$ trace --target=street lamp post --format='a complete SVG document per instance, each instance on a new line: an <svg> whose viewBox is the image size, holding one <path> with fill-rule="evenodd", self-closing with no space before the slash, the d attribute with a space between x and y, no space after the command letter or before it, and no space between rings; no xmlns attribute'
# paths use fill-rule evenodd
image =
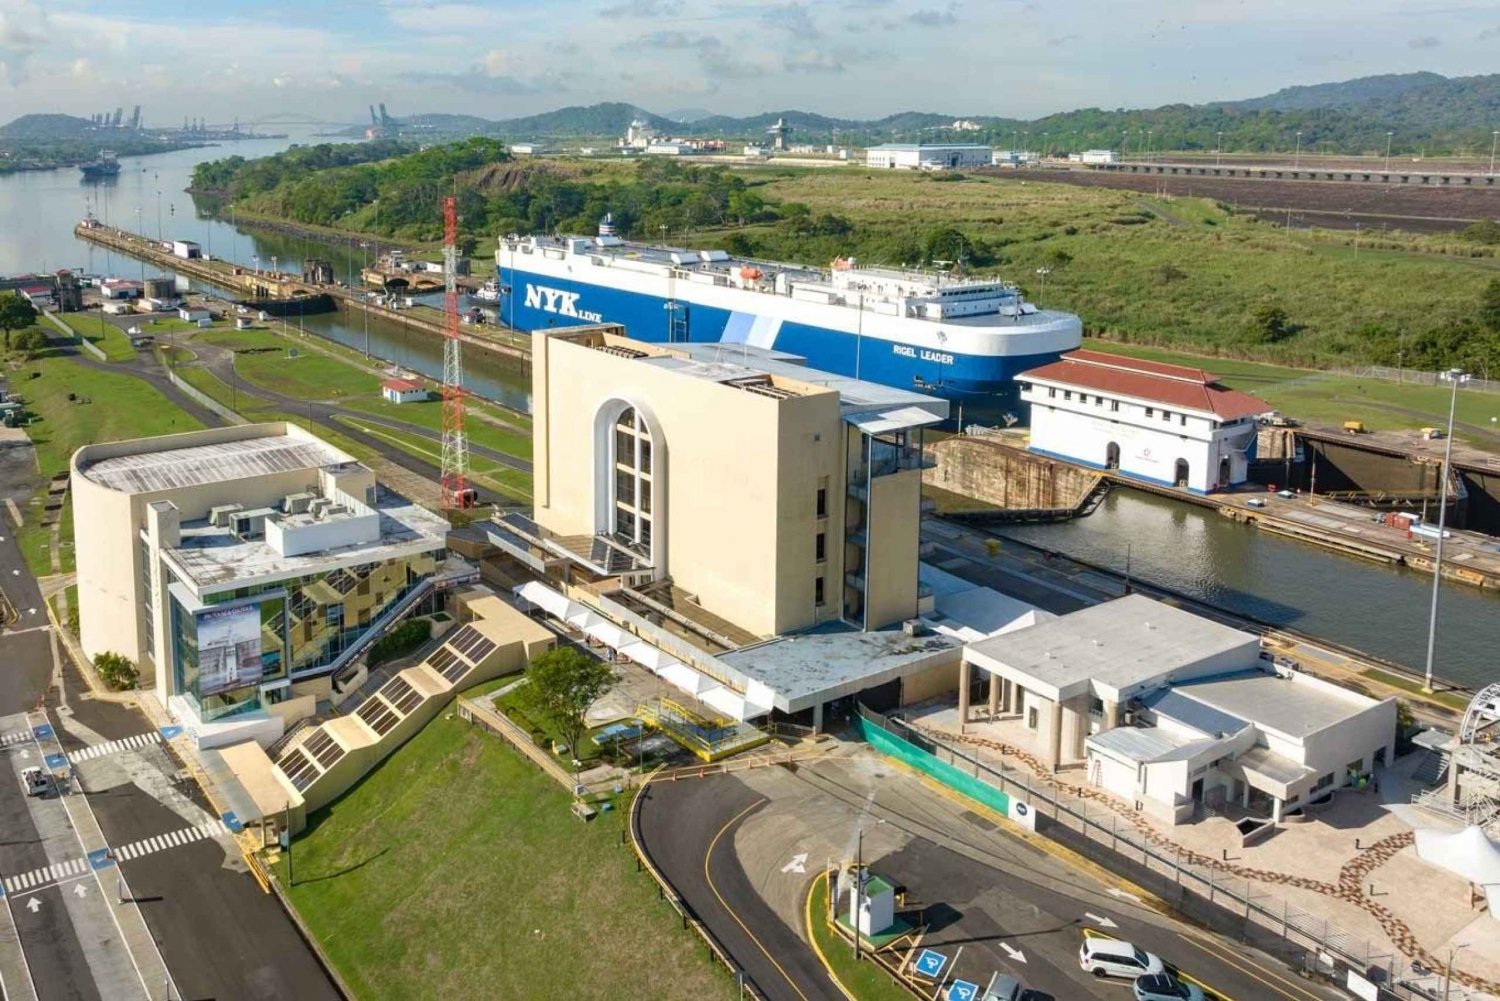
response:
<svg viewBox="0 0 1500 1001"><path fill-rule="evenodd" d="M1223 131L1217 131L1216 158L1216 166L1220 164L1221 160L1223 143Z"/></svg>
<svg viewBox="0 0 1500 1001"><path fill-rule="evenodd" d="M1452 443L1456 409L1456 400L1458 388L1472 377L1456 368L1441 373L1441 378L1451 384L1450 408L1445 441L1444 455L1439 482L1437 539L1429 621L1429 628L1424 675L1424 692L1431 693L1433 689L1435 642L1440 589L1446 517L1446 491L1450 470Z"/></svg>
<svg viewBox="0 0 1500 1001"><path fill-rule="evenodd" d="M1045 277L1049 274L1051 269L1046 267L1038 267L1036 273L1040 279L1040 287L1038 295L1038 305L1045 292Z"/></svg>
<svg viewBox="0 0 1500 1001"><path fill-rule="evenodd" d="M1468 943L1465 943L1450 947L1443 982L1443 990L1442 995L1443 1001L1448 1001L1450 994L1451 980L1454 961L1457 952L1462 949L1468 947Z"/></svg>
<svg viewBox="0 0 1500 1001"><path fill-rule="evenodd" d="M1386 133L1387 139L1385 158L1385 165L1384 169L1387 174L1390 170L1391 147L1394 131L1389 131Z"/></svg>
<svg viewBox="0 0 1500 1001"><path fill-rule="evenodd" d="M1494 176L1496 171L1496 159L1497 145L1500 145L1500 130L1492 131L1492 149L1489 172L1490 176Z"/></svg>
<svg viewBox="0 0 1500 1001"><path fill-rule="evenodd" d="M1296 150L1294 156L1294 169L1300 167L1300 142L1303 134L1301 131L1296 131Z"/></svg>

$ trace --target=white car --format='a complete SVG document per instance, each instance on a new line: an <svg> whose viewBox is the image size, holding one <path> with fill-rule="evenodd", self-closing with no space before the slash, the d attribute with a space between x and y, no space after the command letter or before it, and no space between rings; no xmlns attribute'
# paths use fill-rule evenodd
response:
<svg viewBox="0 0 1500 1001"><path fill-rule="evenodd" d="M27 796L45 796L52 788L52 779L49 773L38 767L28 767L21 773L21 783Z"/></svg>
<svg viewBox="0 0 1500 1001"><path fill-rule="evenodd" d="M1133 980L1151 974L1165 973L1164 964L1158 956L1144 951L1124 941L1113 939L1089 937L1081 945L1079 955L1080 965L1083 970L1098 977L1113 976Z"/></svg>
<svg viewBox="0 0 1500 1001"><path fill-rule="evenodd" d="M1133 984L1133 996L1136 1001L1204 1001L1204 992L1196 985L1184 982L1167 973L1161 973L1138 977Z"/></svg>

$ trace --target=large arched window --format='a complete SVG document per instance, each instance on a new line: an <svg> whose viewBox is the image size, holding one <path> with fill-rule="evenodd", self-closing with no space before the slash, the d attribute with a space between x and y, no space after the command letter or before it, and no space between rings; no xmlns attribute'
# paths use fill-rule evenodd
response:
<svg viewBox="0 0 1500 1001"><path fill-rule="evenodd" d="M652 438L646 424L634 407L627 407L621 412L614 425L612 531L625 542L641 545L647 552L651 550L653 519Z"/></svg>

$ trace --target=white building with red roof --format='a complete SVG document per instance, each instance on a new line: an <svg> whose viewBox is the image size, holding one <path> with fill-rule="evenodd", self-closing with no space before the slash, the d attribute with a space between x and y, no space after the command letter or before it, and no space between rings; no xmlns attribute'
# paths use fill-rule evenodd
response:
<svg viewBox="0 0 1500 1001"><path fill-rule="evenodd" d="M1272 409L1265 401L1222 385L1215 376L1204 370L1079 349L1050 364L1018 374L1022 398L1031 408L1031 450L1079 464L1112 470L1150 482L1206 493L1244 482L1256 437L1256 416Z"/></svg>
<svg viewBox="0 0 1500 1001"><path fill-rule="evenodd" d="M389 402L399 404L403 403L424 401L429 399L429 391L421 384L414 381L402 378L393 378L381 382L382 396Z"/></svg>

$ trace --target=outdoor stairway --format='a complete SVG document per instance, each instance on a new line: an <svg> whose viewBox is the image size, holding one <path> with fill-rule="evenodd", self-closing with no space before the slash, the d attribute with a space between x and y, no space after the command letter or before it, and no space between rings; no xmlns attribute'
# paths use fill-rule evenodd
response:
<svg viewBox="0 0 1500 1001"><path fill-rule="evenodd" d="M1447 751L1433 750L1428 750L1422 760L1413 771L1412 776L1413 780L1427 787L1435 786L1444 781L1451 763L1451 756Z"/></svg>

